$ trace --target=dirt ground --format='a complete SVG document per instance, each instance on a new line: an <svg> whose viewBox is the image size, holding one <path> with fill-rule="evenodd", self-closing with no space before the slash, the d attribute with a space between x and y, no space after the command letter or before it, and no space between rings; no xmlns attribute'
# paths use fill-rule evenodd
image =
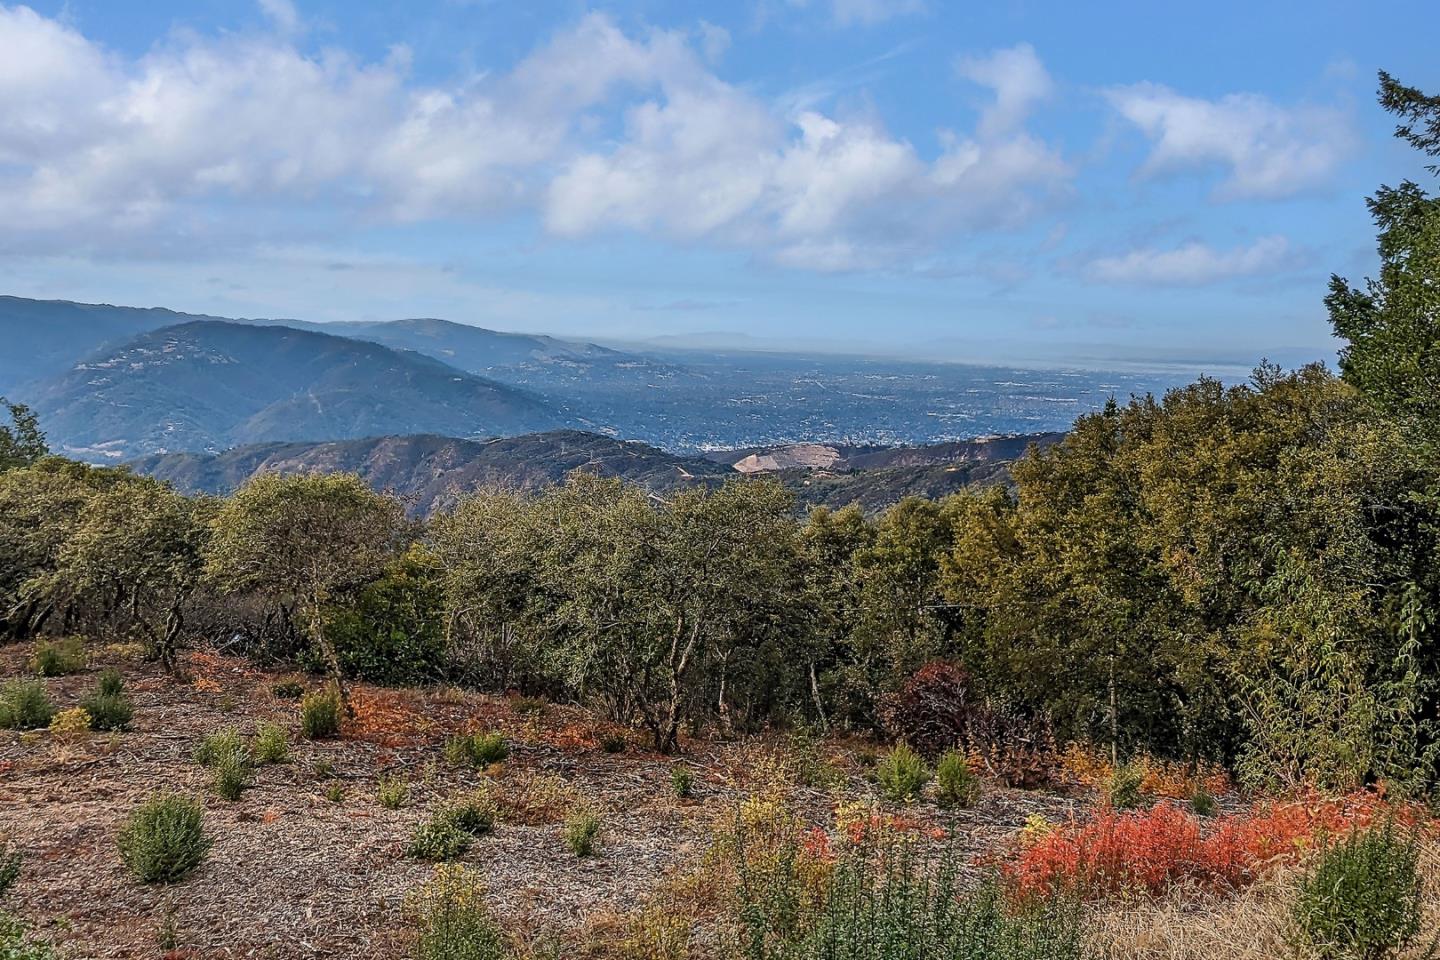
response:
<svg viewBox="0 0 1440 960"><path fill-rule="evenodd" d="M400 958L410 950L405 899L435 868L405 855L412 829L447 798L493 776L501 787L542 773L560 777L603 812L604 828L598 857L576 858L566 846L559 826L502 823L463 857L488 883L494 908L511 929L562 935L601 913L624 913L642 905L664 876L695 864L710 842L715 823L743 797L761 756L777 747L774 740L687 743L679 760L647 751L635 734L622 754L603 751L604 722L580 709L449 690L393 690L356 686L357 717L339 739L314 742L298 739L298 706L271 691L280 674L259 670L241 660L194 654L185 663L185 681L171 679L154 666L100 656L82 673L45 681L58 709L73 706L94 687L101 667L120 668L136 712L130 731L65 742L46 732L0 732L0 834L25 853L25 866L5 905L76 960L95 958ZM115 839L131 809L161 788L203 796L212 848L206 861L184 881L167 887L141 884L124 868ZM291 732L292 762L257 768L252 786L234 803L218 799L192 753L200 737L231 724L248 733L260 719L280 722ZM922 804L909 815L957 830L972 854L995 849L1034 812L1061 819L1077 806L1073 799L990 787L977 808L950 813ZM447 735L468 730L501 730L511 744L510 758L486 773L446 765L440 752ZM847 776L839 796L873 795L852 752L827 743L826 754ZM401 809L387 810L376 799L379 777L399 773L411 778L410 797ZM0 647L0 679L24 675L29 646ZM689 765L696 780L693 800L675 800L669 780L675 762ZM834 802L836 793L816 790L806 797L819 820ZM159 931L169 923L178 933L178 948L167 953L159 944ZM334 782L344 789L338 804L325 796Z"/></svg>

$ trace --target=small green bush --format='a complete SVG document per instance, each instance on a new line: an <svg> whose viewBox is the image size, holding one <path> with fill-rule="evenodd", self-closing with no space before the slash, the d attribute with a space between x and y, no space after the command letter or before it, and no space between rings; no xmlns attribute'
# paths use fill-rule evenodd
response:
<svg viewBox="0 0 1440 960"><path fill-rule="evenodd" d="M953 750L945 753L936 764L936 797L943 806L966 808L973 806L979 800L980 790L980 781L970 768L968 761L963 754Z"/></svg>
<svg viewBox="0 0 1440 960"><path fill-rule="evenodd" d="M23 855L17 850L12 849L8 841L0 840L0 899L3 899L7 892L17 879L23 864Z"/></svg>
<svg viewBox="0 0 1440 960"><path fill-rule="evenodd" d="M499 814L497 803L487 790L478 789L452 802L441 811L440 817L466 833L476 837L488 834L493 830Z"/></svg>
<svg viewBox="0 0 1440 960"><path fill-rule="evenodd" d="M694 782L693 773L686 767L676 764L671 771L671 785L673 794L680 799L689 799L693 794L693 788Z"/></svg>
<svg viewBox="0 0 1440 960"><path fill-rule="evenodd" d="M377 790L377 800L382 807L391 810L396 810L403 806L408 799L410 789L408 779L401 775L383 775L379 778Z"/></svg>
<svg viewBox="0 0 1440 960"><path fill-rule="evenodd" d="M203 861L211 845L205 835L203 826L204 812L200 803L194 799L173 793L156 793L136 808L118 837L117 843L122 860L139 879L148 883L166 883L180 880Z"/></svg>
<svg viewBox="0 0 1440 960"><path fill-rule="evenodd" d="M103 731L122 731L127 729L133 718L133 708L124 691L123 678L115 669L107 669L100 674L95 693L81 701L81 705L91 716L93 729Z"/></svg>
<svg viewBox="0 0 1440 960"><path fill-rule="evenodd" d="M53 947L46 943L32 939L27 934L27 928L20 919L0 909L0 960L56 960L57 955Z"/></svg>
<svg viewBox="0 0 1440 960"><path fill-rule="evenodd" d="M1133 809L1141 805L1143 801L1142 785L1144 778L1144 771L1138 764L1127 763L1118 765L1105 783L1105 797L1110 806L1117 810Z"/></svg>
<svg viewBox="0 0 1440 960"><path fill-rule="evenodd" d="M340 729L343 706L338 692L333 687L322 691L307 694L301 700L301 731L304 738L312 740L329 738L337 735Z"/></svg>
<svg viewBox="0 0 1440 960"><path fill-rule="evenodd" d="M30 665L33 672L42 677L56 677L80 672L87 665L87 656L83 641L77 636L54 641L42 641L38 643L31 658Z"/></svg>
<svg viewBox="0 0 1440 960"><path fill-rule="evenodd" d="M447 761L456 765L468 765L478 768L483 768L502 761L508 757L509 749L504 737L498 733L477 733L454 735L446 741L444 752Z"/></svg>
<svg viewBox="0 0 1440 960"><path fill-rule="evenodd" d="M511 956L502 930L485 906L486 889L473 873L460 866L440 866L433 878L412 895L408 905L418 931L413 960L504 960Z"/></svg>
<svg viewBox="0 0 1440 960"><path fill-rule="evenodd" d="M408 850L409 855L416 858L433 861L449 861L457 859L469 849L473 841L472 835L459 827L447 817L445 811L441 811L417 827L413 834Z"/></svg>
<svg viewBox="0 0 1440 960"><path fill-rule="evenodd" d="M1397 832L1393 824L1387 823L1356 831L1325 849L1301 881L1293 915L1296 941L1307 954L1324 960L1379 960L1396 955L1418 935L1421 923L1421 882L1418 869L1419 846L1413 837Z"/></svg>
<svg viewBox="0 0 1440 960"><path fill-rule="evenodd" d="M599 816L591 810L581 808L574 810L567 816L564 827L564 835L567 845L577 857L587 857L593 854L602 826Z"/></svg>
<svg viewBox="0 0 1440 960"><path fill-rule="evenodd" d="M248 754L243 752L223 754L212 767L214 788L218 796L225 800L232 802L237 801L245 789L250 786L252 769Z"/></svg>
<svg viewBox="0 0 1440 960"><path fill-rule="evenodd" d="M0 728L17 730L40 729L48 727L56 711L48 697L44 681L13 679L0 686Z"/></svg>
<svg viewBox="0 0 1440 960"><path fill-rule="evenodd" d="M543 717L548 709L548 704L542 698L530 696L519 696L514 699L513 708L517 714L536 719Z"/></svg>
<svg viewBox="0 0 1440 960"><path fill-rule="evenodd" d="M323 795L327 801L338 804L343 801L344 795L344 790L343 785L338 782L332 782L326 786Z"/></svg>
<svg viewBox="0 0 1440 960"><path fill-rule="evenodd" d="M890 801L900 803L914 802L931 778L931 772L921 757L906 744L898 744L877 764L875 772L883 794Z"/></svg>
<svg viewBox="0 0 1440 960"><path fill-rule="evenodd" d="M113 668L107 668L100 673L97 683L97 689L100 696L118 696L123 692L124 688L123 678L119 671Z"/></svg>
<svg viewBox="0 0 1440 960"><path fill-rule="evenodd" d="M1214 796L1202 786L1195 790L1190 799L1190 805L1192 810L1197 816L1210 817L1215 814L1217 805Z"/></svg>
<svg viewBox="0 0 1440 960"><path fill-rule="evenodd" d="M272 693L277 699L290 700L299 700L305 693L306 689L304 683L294 678L287 678L274 683L271 688Z"/></svg>
<svg viewBox="0 0 1440 960"><path fill-rule="evenodd" d="M227 757L247 754L246 745L238 729L233 726L226 726L203 737L196 746L193 752L193 759L202 766L212 769Z"/></svg>
<svg viewBox="0 0 1440 960"><path fill-rule="evenodd" d="M251 742L250 750L256 764L282 764L288 762L290 757L288 733L282 725L264 721L258 726Z"/></svg>

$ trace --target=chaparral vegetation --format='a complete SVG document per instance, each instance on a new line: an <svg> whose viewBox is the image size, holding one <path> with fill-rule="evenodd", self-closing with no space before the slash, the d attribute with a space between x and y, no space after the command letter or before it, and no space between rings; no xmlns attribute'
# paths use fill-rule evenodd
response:
<svg viewBox="0 0 1440 960"><path fill-rule="evenodd" d="M14 405L0 443L0 957L634 958L638 960L870 960L1293 957L1370 959L1433 956L1440 935L1440 413L1440 200L1408 181L1372 197L1383 269L1359 288L1336 276L1326 302L1343 347L1339 372L1260 365L1245 384L1204 379L1161 396L1118 400L1012 466L1012 483L937 500L908 499L875 517L854 508L801 512L782 485L757 477L665 495L582 473L544 491L479 490L424 522L352 475L255 476L229 498L185 497L156 480L48 455L41 423ZM1440 157L1440 102L1381 74L1381 99L1409 144Z"/></svg>

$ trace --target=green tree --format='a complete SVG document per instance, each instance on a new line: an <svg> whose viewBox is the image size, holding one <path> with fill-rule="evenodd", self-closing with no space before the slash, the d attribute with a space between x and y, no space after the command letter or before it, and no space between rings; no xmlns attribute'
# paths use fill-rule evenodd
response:
<svg viewBox="0 0 1440 960"><path fill-rule="evenodd" d="M435 681L442 674L445 648L443 633L443 594L433 555L417 546L387 566L380 578L358 589L351 603L327 609L325 630L335 647L345 674L379 684L414 685Z"/></svg>
<svg viewBox="0 0 1440 960"><path fill-rule="evenodd" d="M29 636L57 619L65 629L72 626L80 611L65 595L37 589L40 582L57 570L62 550L79 526L86 507L97 494L134 479L124 470L97 467L49 456L30 466L0 472L0 634L16 637Z"/></svg>
<svg viewBox="0 0 1440 960"><path fill-rule="evenodd" d="M54 569L27 582L25 592L52 602L81 604L92 617L109 624L129 624L141 630L165 668L173 671L184 624L185 606L200 580L208 501L189 500L154 479L135 477L97 493L86 501L57 555Z"/></svg>
<svg viewBox="0 0 1440 960"><path fill-rule="evenodd" d="M0 472L34 464L49 453L44 434L41 430L36 416L27 406L9 401L0 396L0 408L6 411L11 421L9 425L0 424Z"/></svg>
<svg viewBox="0 0 1440 960"><path fill-rule="evenodd" d="M1378 229L1379 275L1359 291L1339 276L1332 276L1326 303L1336 335L1348 341L1341 351L1342 375L1385 411L1405 424L1422 442L1432 447L1440 440L1440 198L1429 195L1417 184L1406 179L1398 187L1382 186L1367 202ZM1440 99L1402 85L1385 72L1380 72L1380 105L1401 119L1395 134L1432 158L1440 155Z"/></svg>
<svg viewBox="0 0 1440 960"><path fill-rule="evenodd" d="M406 528L402 505L394 498L375 493L357 476L346 474L290 476L262 474L250 479L220 506L213 517L205 573L223 592L260 594L297 608L308 629L308 636L344 697L343 670L338 652L325 628L326 610L377 577L403 546Z"/></svg>

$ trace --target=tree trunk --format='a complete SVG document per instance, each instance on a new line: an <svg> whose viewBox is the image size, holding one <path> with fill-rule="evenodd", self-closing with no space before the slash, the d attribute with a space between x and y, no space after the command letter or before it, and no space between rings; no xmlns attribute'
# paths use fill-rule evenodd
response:
<svg viewBox="0 0 1440 960"><path fill-rule="evenodd" d="M324 631L322 608L319 598L312 595L309 613L310 640L318 649L325 660L329 677L338 693L347 717L354 718L354 712L345 683L338 652Z"/></svg>

